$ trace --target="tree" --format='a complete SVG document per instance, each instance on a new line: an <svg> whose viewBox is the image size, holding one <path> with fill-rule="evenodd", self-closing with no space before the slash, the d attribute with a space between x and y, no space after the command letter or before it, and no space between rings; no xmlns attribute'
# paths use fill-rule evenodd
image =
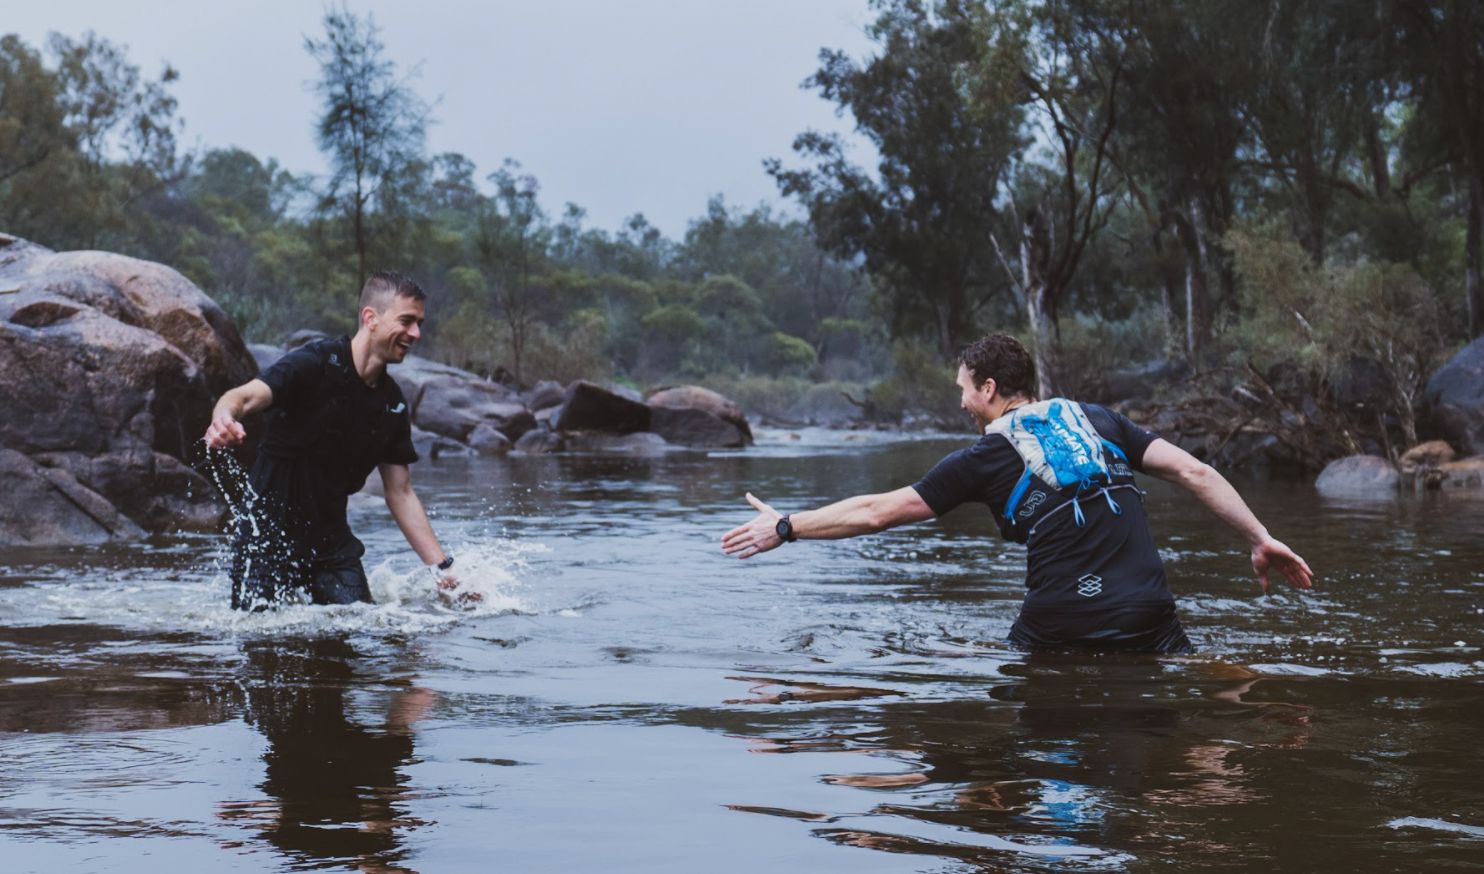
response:
<svg viewBox="0 0 1484 874"><path fill-rule="evenodd" d="M845 260L860 259L885 294L889 318L895 333L923 332L932 337L945 359L976 332L975 315L1004 290L989 244L1003 182L1026 140L1016 74L1022 67L1029 37L1025 18L1013 3L996 10L965 0L877 0L878 18L867 29L881 53L858 62L840 51L821 51L821 68L804 83L855 116L858 131L872 141L881 158L873 174L851 163L839 138L809 131L796 138L793 151L813 162L811 169L786 169L776 158L765 164L785 195L797 197L806 207L819 244Z"/></svg>
<svg viewBox="0 0 1484 874"><path fill-rule="evenodd" d="M476 244L479 262L495 304L509 334L512 368L517 385L524 382L523 361L527 346L547 295L544 273L550 234L545 215L537 201L539 187L534 176L520 173L519 163L507 160L501 168L487 177L495 187L495 196L486 200L478 218Z"/></svg>
<svg viewBox="0 0 1484 874"><path fill-rule="evenodd" d="M321 211L348 224L350 241L356 258L358 281L368 275L368 256L385 234L385 226L398 218L397 185L413 164L422 160L429 108L398 75L396 64L388 58L378 29L370 15L362 19L344 7L328 9L323 18L325 33L322 39L305 38L305 48L320 66L320 77L314 86L323 106L316 133L317 143L330 160L332 171L320 203Z"/></svg>
<svg viewBox="0 0 1484 874"><path fill-rule="evenodd" d="M1409 55L1425 89L1421 108L1427 123L1435 129L1446 144L1455 171L1467 193L1465 291L1469 338L1484 335L1484 9L1466 0L1397 0Z"/></svg>
<svg viewBox="0 0 1484 874"><path fill-rule="evenodd" d="M1002 246L991 232L991 242L1013 281L1018 281L1031 328L1040 397L1055 395L1058 369L1059 313L1088 243L1106 223L1111 206L1107 201L1110 139L1117 126L1120 77L1123 65L1123 46L1084 27L1079 19L1054 3L1035 10L1035 38L1015 76L1032 111L1031 118L1051 144L1053 163L1047 167L1026 161L1012 196L1018 202L1019 224L1018 271L1013 270ZM990 94L1004 94L1003 89L992 89Z"/></svg>
<svg viewBox="0 0 1484 874"><path fill-rule="evenodd" d="M59 247L95 248L107 246L149 256L139 248L148 235L149 212L137 208L142 200L163 191L184 177L190 165L178 155L176 105L169 88L179 75L167 65L158 80L147 80L119 47L90 32L77 40L55 33L48 38L47 59L12 35L0 39L0 217L8 229Z"/></svg>

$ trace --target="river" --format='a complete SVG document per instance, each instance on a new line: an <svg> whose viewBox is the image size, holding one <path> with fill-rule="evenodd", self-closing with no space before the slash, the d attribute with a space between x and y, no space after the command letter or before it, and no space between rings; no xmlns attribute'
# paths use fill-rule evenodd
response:
<svg viewBox="0 0 1484 874"><path fill-rule="evenodd" d="M1146 481L1148 508L1197 658L1021 654L1002 643L1022 596L1023 550L998 540L987 509L963 507L940 521L851 541L797 543L745 562L721 554L719 535L750 517L745 489L788 510L909 483L966 438L768 431L747 451L635 459L568 456L421 462L413 477L465 579L486 597L473 612L441 606L379 501L354 503L378 604L242 615L228 610L221 538L192 535L116 547L0 551L0 865L6 872L362 869L370 871L871 872L1249 870L1437 870L1484 865L1484 497L1453 493L1355 504L1322 500L1306 482L1235 480L1269 528L1307 557L1318 576L1314 591L1259 593L1238 540L1177 488Z"/></svg>

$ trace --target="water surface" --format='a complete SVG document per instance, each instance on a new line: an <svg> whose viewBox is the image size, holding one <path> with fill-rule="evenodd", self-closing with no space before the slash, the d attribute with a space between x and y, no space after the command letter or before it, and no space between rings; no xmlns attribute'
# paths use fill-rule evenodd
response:
<svg viewBox="0 0 1484 874"><path fill-rule="evenodd" d="M937 522L852 541L798 543L742 563L719 553L719 534L751 516L740 494L747 488L786 511L909 483L964 439L773 433L749 451L640 460L591 457L454 459L416 465L414 478L464 576L487 597L473 613L443 607L377 500L356 501L352 522L365 536L377 606L287 609L254 617L229 611L218 537L172 537L134 546L0 552L0 850L6 871L157 871L174 864L237 870L789 871L1422 870L1477 868L1484 859L1481 726L1484 713L1484 499L1452 493L1373 504L1326 502L1305 483L1237 480L1268 527L1303 553L1320 576L1314 592L1259 594L1238 540L1179 490L1147 482L1149 508L1197 659L1022 654L1002 644L1022 595L1023 551L997 540L987 509L966 507Z"/></svg>

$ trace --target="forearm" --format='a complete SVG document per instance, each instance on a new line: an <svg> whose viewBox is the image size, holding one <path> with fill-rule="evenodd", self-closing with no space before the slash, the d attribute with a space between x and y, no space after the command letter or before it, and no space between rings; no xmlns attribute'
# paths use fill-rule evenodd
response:
<svg viewBox="0 0 1484 874"><path fill-rule="evenodd" d="M1269 539L1269 533L1233 487L1222 475L1209 465L1201 464L1181 473L1177 482L1193 494L1220 519L1239 533L1252 546Z"/></svg>
<svg viewBox="0 0 1484 874"><path fill-rule="evenodd" d="M423 505L411 488L400 491L387 491L386 503L394 519L413 550L426 565L435 565L442 561L446 556L432 529Z"/></svg>
<svg viewBox="0 0 1484 874"><path fill-rule="evenodd" d="M840 539L876 533L908 520L900 519L890 511L894 503L889 494L871 494L851 497L817 509L791 514L790 519L796 537L800 539Z"/></svg>

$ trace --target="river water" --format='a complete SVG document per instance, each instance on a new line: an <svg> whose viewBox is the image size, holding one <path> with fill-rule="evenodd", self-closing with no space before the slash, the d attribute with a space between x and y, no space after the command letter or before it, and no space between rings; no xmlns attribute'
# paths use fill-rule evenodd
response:
<svg viewBox="0 0 1484 874"><path fill-rule="evenodd" d="M575 456L422 462L413 476L465 578L486 600L473 612L441 606L379 501L356 501L351 522L364 534L377 604L241 615L228 611L219 537L188 536L123 547L0 552L0 869L7 872L363 869L373 871L730 871L1433 870L1484 866L1484 498L1443 493L1378 503L1330 503L1301 482L1236 482L1265 523L1306 557L1319 576L1313 592L1259 594L1238 541L1180 490L1149 481L1147 504L1198 658L1020 654L1002 644L1022 594L1023 551L998 541L987 509L964 507L940 521L852 541L798 543L742 563L720 554L719 535L752 515L740 496L747 488L786 511L909 483L966 438L768 432L749 451L641 460Z"/></svg>

